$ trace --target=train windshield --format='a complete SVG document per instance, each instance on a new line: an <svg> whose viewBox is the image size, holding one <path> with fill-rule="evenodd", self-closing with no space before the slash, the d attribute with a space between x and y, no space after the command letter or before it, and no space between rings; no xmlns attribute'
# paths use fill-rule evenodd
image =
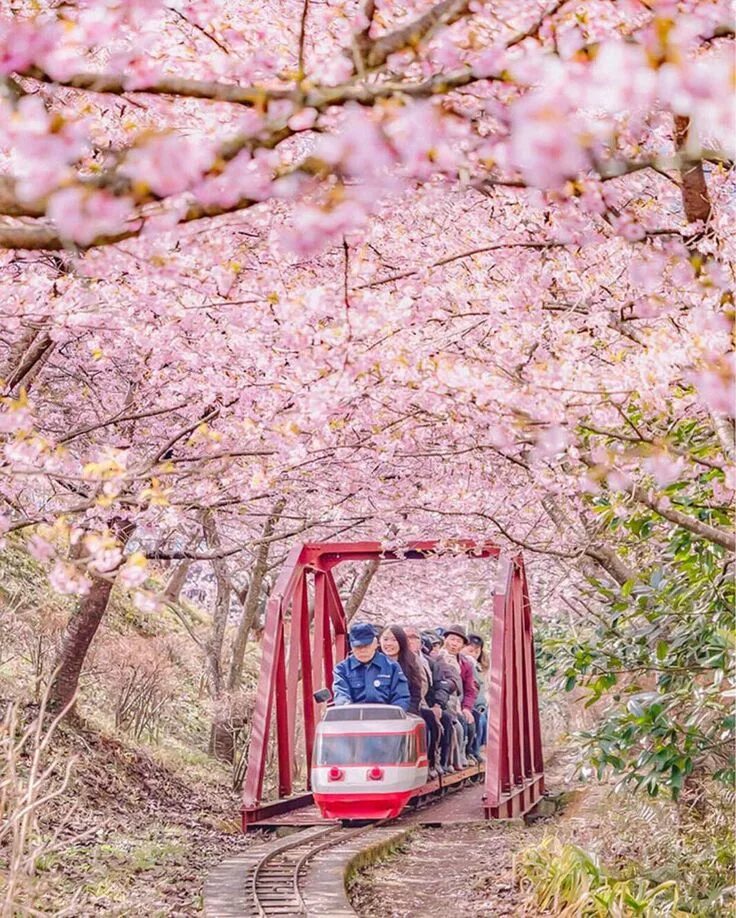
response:
<svg viewBox="0 0 736 918"><path fill-rule="evenodd" d="M318 737L315 752L316 764L320 766L341 765L367 765L411 762L416 760L416 747L414 734L397 734L376 735L360 734L333 735L323 734Z"/></svg>

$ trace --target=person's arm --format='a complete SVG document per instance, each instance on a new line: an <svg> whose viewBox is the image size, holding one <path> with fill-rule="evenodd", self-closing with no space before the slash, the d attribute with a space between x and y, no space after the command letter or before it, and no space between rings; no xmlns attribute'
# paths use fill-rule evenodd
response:
<svg viewBox="0 0 736 918"><path fill-rule="evenodd" d="M460 656L460 666L463 688L462 709L472 712L477 696L478 691L474 677L472 664L465 658Z"/></svg>
<svg viewBox="0 0 736 918"><path fill-rule="evenodd" d="M446 673L444 668L439 661L431 660L433 683L431 701L433 707L437 707L441 710L446 709L452 690L452 682L450 676Z"/></svg>
<svg viewBox="0 0 736 918"><path fill-rule="evenodd" d="M409 682L410 705L408 710L412 713L418 715L422 701L422 687L421 678L419 673L417 670L416 677Z"/></svg>
<svg viewBox="0 0 736 918"><path fill-rule="evenodd" d="M389 703L400 707L405 711L409 711L411 700L408 682L406 677L398 664L394 663L393 668Z"/></svg>
<svg viewBox="0 0 736 918"><path fill-rule="evenodd" d="M423 658L418 658L418 664L420 676L420 690L419 707L429 707L428 699L430 694L431 680L431 676L428 665Z"/></svg>
<svg viewBox="0 0 736 918"><path fill-rule="evenodd" d="M334 705L339 706L353 703L350 687L348 682L345 676L342 664L338 664L334 669L333 680L333 695Z"/></svg>

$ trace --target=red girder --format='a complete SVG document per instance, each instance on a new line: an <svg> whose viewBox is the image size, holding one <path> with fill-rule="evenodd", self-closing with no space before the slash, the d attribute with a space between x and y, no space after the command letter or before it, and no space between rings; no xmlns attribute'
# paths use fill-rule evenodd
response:
<svg viewBox="0 0 736 918"><path fill-rule="evenodd" d="M346 617L331 570L345 561L420 560L441 555L462 554L482 559L501 559L495 592L488 697L489 726L486 771L485 815L493 818L514 816L527 811L539 798L544 790L543 767L530 603L522 556L504 557L496 543L467 540L410 542L403 550L385 549L377 542L303 544L291 550L267 604L260 671L243 798L243 824L248 825L263 808L261 804L272 713L275 707L279 797L290 797L293 791L298 684L301 679L308 787L317 710L311 693L319 687L331 687L333 666L346 654ZM313 578L314 606L312 623L309 608L309 578Z"/></svg>

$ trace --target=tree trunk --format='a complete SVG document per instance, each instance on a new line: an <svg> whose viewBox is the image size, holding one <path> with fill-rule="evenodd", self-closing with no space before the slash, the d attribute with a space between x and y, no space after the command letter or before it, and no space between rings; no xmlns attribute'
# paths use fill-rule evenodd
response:
<svg viewBox="0 0 736 918"><path fill-rule="evenodd" d="M204 647L208 691L214 705L214 709L209 741L209 752L219 759L229 762L233 761L233 739L229 713L230 706L228 698L224 697L222 690L222 652L226 627L229 614L232 588L226 562L222 558L212 559L212 565L216 580L217 590L215 606L210 633ZM220 551L221 543L213 514L208 511L204 518L204 529L207 545L211 551Z"/></svg>
<svg viewBox="0 0 736 918"><path fill-rule="evenodd" d="M55 666L55 674L49 690L50 703L59 710L69 706L65 717L70 718L75 716L76 703L74 699L77 692L80 675L90 646L95 636L107 608L115 577L111 579L94 578L89 593L81 599L77 610L72 615L67 625ZM119 521L113 527L119 542L123 548L134 531L134 524L129 521Z"/></svg>
<svg viewBox="0 0 736 918"><path fill-rule="evenodd" d="M211 630L205 645L207 679L210 695L215 699L222 689L222 664L221 660L224 637L230 605L231 587L229 575L224 559L220 558L211 561L216 580L217 592ZM211 551L220 551L221 545L213 515L207 511L204 522L204 528L207 545Z"/></svg>
<svg viewBox="0 0 736 918"><path fill-rule="evenodd" d="M228 678L228 690L233 693L241 687L245 653L249 636L257 617L261 592L264 578L267 571L267 565L272 535L286 504L285 499L280 499L274 506L264 526L261 540L258 546L247 590L243 602L243 611L234 642L230 670Z"/></svg>
<svg viewBox="0 0 736 918"><path fill-rule="evenodd" d="M165 599L172 603L177 603L191 564L191 560L184 560L176 565L168 581L163 594Z"/></svg>
<svg viewBox="0 0 736 918"><path fill-rule="evenodd" d="M680 170L680 182L683 205L687 221L691 223L701 221L706 225L711 215L711 201L704 171L702 161L690 161L686 159ZM676 115L674 119L674 135L675 145L678 152L687 155L687 149L690 126L690 120L688 116Z"/></svg>
<svg viewBox="0 0 736 918"><path fill-rule="evenodd" d="M367 564L361 572L344 606L346 621L349 624L359 609L364 599L371 582L379 567L379 560L373 560Z"/></svg>

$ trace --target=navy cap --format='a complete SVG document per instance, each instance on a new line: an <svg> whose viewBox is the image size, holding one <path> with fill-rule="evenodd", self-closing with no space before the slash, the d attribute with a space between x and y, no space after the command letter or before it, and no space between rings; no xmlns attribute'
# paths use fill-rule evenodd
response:
<svg viewBox="0 0 736 918"><path fill-rule="evenodd" d="M353 624L349 630L349 637L351 646L364 646L373 642L376 638L374 628L371 624L364 622Z"/></svg>

